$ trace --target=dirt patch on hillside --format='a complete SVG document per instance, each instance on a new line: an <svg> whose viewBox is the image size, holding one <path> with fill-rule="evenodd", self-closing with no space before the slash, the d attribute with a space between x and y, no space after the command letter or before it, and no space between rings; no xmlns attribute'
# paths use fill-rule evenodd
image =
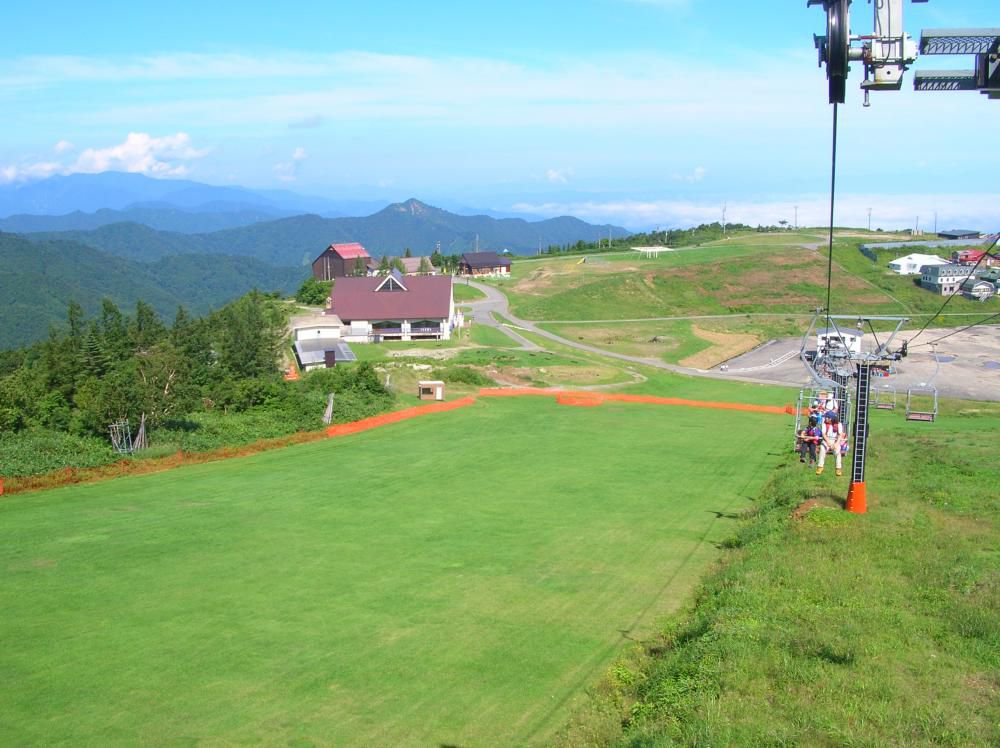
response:
<svg viewBox="0 0 1000 748"><path fill-rule="evenodd" d="M711 342L712 346L680 361L681 365L695 368L708 369L724 361L753 349L760 341L756 336L746 333L729 333L707 330L696 325L692 325L692 332L698 337Z"/></svg>
<svg viewBox="0 0 1000 748"><path fill-rule="evenodd" d="M613 262L602 264L570 264L562 263L540 267L531 271L527 276L515 282L511 288L515 293L538 296L545 295L553 290L569 290L583 285L601 276L625 273L634 273L640 270L638 266Z"/></svg>
<svg viewBox="0 0 1000 748"><path fill-rule="evenodd" d="M791 514L791 518L795 520L801 520L810 510L823 506L818 500L810 499L799 505Z"/></svg>
<svg viewBox="0 0 1000 748"><path fill-rule="evenodd" d="M425 358L441 360L451 358L459 354L463 350L467 350L478 346L469 346L465 348L433 349L408 349L388 351L386 355L390 358Z"/></svg>

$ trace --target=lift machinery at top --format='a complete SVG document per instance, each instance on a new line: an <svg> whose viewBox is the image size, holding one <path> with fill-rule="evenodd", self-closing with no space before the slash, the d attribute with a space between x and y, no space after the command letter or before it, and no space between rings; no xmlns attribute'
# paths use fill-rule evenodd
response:
<svg viewBox="0 0 1000 748"><path fill-rule="evenodd" d="M906 70L922 55L973 55L974 70L950 71L921 71L914 76L914 89L924 91L979 91L994 99L1000 99L1000 29L930 29L922 31L919 46L906 32L903 25L904 0L869 0L873 13L872 33L852 36L850 16L852 0L807 0L807 6L821 5L826 14L826 35L814 36L820 66L826 65L830 103L844 103L851 62L862 62L865 76L860 86L865 95L864 104L869 106L869 91L900 90ZM922 3L928 0L910 0L915 3Z"/></svg>

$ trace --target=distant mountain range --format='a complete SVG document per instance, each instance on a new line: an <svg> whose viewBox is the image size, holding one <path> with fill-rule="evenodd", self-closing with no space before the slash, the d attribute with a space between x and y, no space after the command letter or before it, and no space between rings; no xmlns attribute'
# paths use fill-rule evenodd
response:
<svg viewBox="0 0 1000 748"><path fill-rule="evenodd" d="M137 299L145 300L168 322L181 304L198 315L219 307L254 288L292 293L309 273L302 267L274 267L251 258L211 254L175 254L147 264L118 257L82 244L66 241L28 241L24 236L0 233L0 349L16 347L44 338L51 324L65 325L68 301L76 300L90 316L99 311L102 298L108 297L126 311L133 311Z"/></svg>
<svg viewBox="0 0 1000 748"><path fill-rule="evenodd" d="M241 187L214 186L188 180L156 179L135 173L105 172L97 174L77 174L51 177L40 181L0 186L0 216L6 217L17 214L46 215L62 215L78 211L90 213L104 209L125 210L133 206L154 203L161 207L171 207L191 211L208 209L212 212L229 212L251 208L278 211L287 215L311 212L327 215L344 215L330 199L277 190L258 191Z"/></svg>
<svg viewBox="0 0 1000 748"><path fill-rule="evenodd" d="M508 250L518 254L535 254L538 246L563 245L608 235L609 228L617 237L626 234L625 229L604 225L595 227L571 216L531 222L520 219L496 219L486 216L459 216L412 199L402 203L393 204L370 216L359 218L326 218L316 215L300 215L212 232L185 234L158 230L136 223L108 224L92 230L32 233L24 235L34 241L71 240L129 259L148 261L175 254L190 252L250 256L274 265L307 265L331 243L360 241L372 255L399 255L408 247L416 254L430 254L440 242L442 253L451 254L471 251L477 245L484 250Z"/></svg>
<svg viewBox="0 0 1000 748"><path fill-rule="evenodd" d="M30 184L0 186L0 233L0 263L0 348L18 345L43 337L50 323L64 321L67 302L75 300L94 313L105 296L126 308L143 298L168 320L182 303L196 314L217 307L253 288L292 292L308 274L308 265L331 243L360 241L373 256L402 254L408 247L414 254L429 254L438 246L443 254L458 254L476 248L533 255L539 246L564 245L627 233L623 228L605 225L595 226L569 216L538 221L486 215L458 215L414 199L390 205L363 217L332 217L338 205L328 200L281 191L258 191L108 172L103 174L56 177ZM356 202L338 206L363 208L372 204Z"/></svg>

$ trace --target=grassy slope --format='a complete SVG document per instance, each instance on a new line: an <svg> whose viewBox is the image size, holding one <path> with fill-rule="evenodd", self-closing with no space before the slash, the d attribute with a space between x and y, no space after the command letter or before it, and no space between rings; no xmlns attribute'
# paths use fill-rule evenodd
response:
<svg viewBox="0 0 1000 748"><path fill-rule="evenodd" d="M823 242L822 236L790 235L752 235L667 254L657 259L639 259L627 253L599 257L597 263L579 264L579 258L549 258L515 263L513 279L503 284L515 316L536 320L613 320L700 314L805 313L826 303L826 247L814 252L798 244ZM936 312L944 299L914 285L911 277L901 277L864 257L857 249L860 238L840 237L835 241L832 309L839 313L898 314L924 314ZM975 315L984 311L980 303L955 297L947 311Z"/></svg>
<svg viewBox="0 0 1000 748"><path fill-rule="evenodd" d="M485 294L481 291L467 284L459 282L453 282L453 288L454 300L457 303L479 300L485 298Z"/></svg>
<svg viewBox="0 0 1000 748"><path fill-rule="evenodd" d="M472 408L339 439L155 475L13 497L0 504L1 639L18 644L0 649L0 743L61 742L101 744L148 741L376 744L522 744L547 735L564 720L572 699L604 669L629 637L649 632L654 615L676 607L717 552L712 546L728 531L724 515L743 506L767 476L787 424L777 416L626 405L576 410L535 399L483 401ZM714 438L736 426L745 440Z"/></svg>
<svg viewBox="0 0 1000 748"><path fill-rule="evenodd" d="M566 742L620 743L631 746L688 745L995 745L1000 743L1000 533L996 485L1000 479L991 444L981 436L1000 430L1000 408L951 402L944 407L945 419L931 425L906 424L899 415L876 414L869 466L869 513L861 518L833 508L816 508L800 521L789 520L790 508L810 497L835 508L843 495L844 481L815 476L793 461L778 471L764 495L757 515L727 544L741 548L704 586L693 609L665 625L651 658L638 652L611 669L592 710L566 733Z"/></svg>

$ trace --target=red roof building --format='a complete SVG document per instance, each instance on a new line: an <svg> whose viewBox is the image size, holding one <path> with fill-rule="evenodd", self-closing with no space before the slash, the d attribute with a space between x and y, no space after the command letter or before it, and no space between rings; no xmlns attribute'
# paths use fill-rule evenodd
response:
<svg viewBox="0 0 1000 748"><path fill-rule="evenodd" d="M451 276L403 276L397 272L383 277L350 277L338 278L334 285L327 314L338 316L344 325L343 337L350 342L376 342L387 340L449 339L452 328L461 323L461 315L455 312Z"/></svg>
<svg viewBox="0 0 1000 748"><path fill-rule="evenodd" d="M363 275L368 271L369 255L361 243L354 243L332 244L312 262L313 277L320 280L328 280L355 275Z"/></svg>

